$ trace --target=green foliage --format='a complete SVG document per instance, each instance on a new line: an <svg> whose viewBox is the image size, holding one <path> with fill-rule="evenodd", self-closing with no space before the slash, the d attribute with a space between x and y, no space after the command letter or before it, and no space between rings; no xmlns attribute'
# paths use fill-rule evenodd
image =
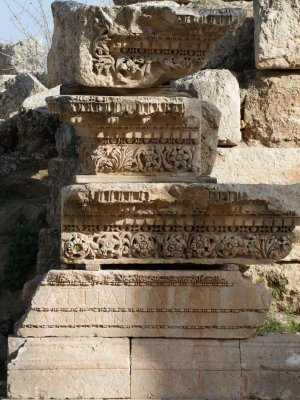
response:
<svg viewBox="0 0 300 400"><path fill-rule="evenodd" d="M265 322L265 325L259 330L258 335L263 335L269 333L295 333L300 332L300 323L297 323L294 319L290 312L288 312L287 315L287 322L285 323L278 322L278 321L272 318L267 318Z"/></svg>
<svg viewBox="0 0 300 400"><path fill-rule="evenodd" d="M38 234L37 229L33 227L30 223L25 223L17 228L12 236L9 248L8 260L4 266L4 287L12 291L18 290L22 288L27 279L27 276L31 266L35 264L38 250Z"/></svg>

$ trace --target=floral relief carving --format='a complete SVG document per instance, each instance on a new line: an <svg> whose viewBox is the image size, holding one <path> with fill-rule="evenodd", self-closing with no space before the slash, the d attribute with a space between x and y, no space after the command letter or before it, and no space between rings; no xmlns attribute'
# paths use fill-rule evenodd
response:
<svg viewBox="0 0 300 400"><path fill-rule="evenodd" d="M179 258L183 256L184 255L187 248L187 235L181 234L173 233L165 236L162 242L161 247L160 255L165 258Z"/></svg>
<svg viewBox="0 0 300 400"><path fill-rule="evenodd" d="M132 239L131 246L131 254L133 257L142 258L148 258L154 256L155 253L157 249L157 244L155 238L152 234L144 233L137 233L139 234L134 235Z"/></svg>
<svg viewBox="0 0 300 400"><path fill-rule="evenodd" d="M140 232L136 233L126 232L104 232L99 234L89 235L74 233L65 233L62 246L63 259L67 262L78 262L87 259L113 259L122 257L129 258L139 258L144 259L153 257L158 258L190 259L211 258L233 259L237 258L278 260L286 256L291 249L293 242L293 235L257 234L246 234L245 236L237 234L228 234L168 233Z"/></svg>
<svg viewBox="0 0 300 400"><path fill-rule="evenodd" d="M134 145L136 146L124 145L116 146L104 145L96 147L92 145L82 144L79 151L81 159L86 170L94 174L101 173L136 172L181 172L194 171L196 168L192 148L192 146L176 145Z"/></svg>

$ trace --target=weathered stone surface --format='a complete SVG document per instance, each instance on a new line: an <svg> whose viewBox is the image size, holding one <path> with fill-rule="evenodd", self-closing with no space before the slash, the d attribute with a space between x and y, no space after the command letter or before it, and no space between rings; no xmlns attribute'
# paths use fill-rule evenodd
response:
<svg viewBox="0 0 300 400"><path fill-rule="evenodd" d="M39 250L37 258L36 272L40 274L47 272L51 269L60 269L60 229L52 228L45 228L40 230L39 237Z"/></svg>
<svg viewBox="0 0 300 400"><path fill-rule="evenodd" d="M230 185L167 183L131 183L130 187L124 183L89 184L68 186L63 189L62 239L61 250L61 258L64 263L93 265L97 264L146 263L179 263L218 264L230 263L237 264L253 264L260 260L264 263L281 259L289 253L296 238L293 234L294 227L299 223L299 195L299 185L284 186L266 185Z"/></svg>
<svg viewBox="0 0 300 400"><path fill-rule="evenodd" d="M188 7L203 8L241 8L247 12L247 17L243 24L238 28L233 36L227 35L218 42L214 51L210 55L205 68L214 69L228 69L232 71L240 71L255 68L254 49L254 29L253 6L252 1L237 1L215 0L193 0Z"/></svg>
<svg viewBox="0 0 300 400"><path fill-rule="evenodd" d="M28 110L24 109L16 116L16 123L18 138L16 149L21 152L30 154L35 153L41 153L46 158L56 157L57 153L55 147L55 134L59 126L59 121L57 117L58 116L50 115L48 111L44 109L40 109Z"/></svg>
<svg viewBox="0 0 300 400"><path fill-rule="evenodd" d="M17 142L17 132L16 121L16 117L12 117L5 121L0 121L0 153L4 152L9 152L13 150L16 146Z"/></svg>
<svg viewBox="0 0 300 400"><path fill-rule="evenodd" d="M76 158L69 158L57 157L49 160L48 168L49 178L49 182L48 182L50 193L49 200L47 208L47 220L50 227L60 228L61 224L61 191L62 187L71 184L73 180L73 176L81 172L80 161Z"/></svg>
<svg viewBox="0 0 300 400"><path fill-rule="evenodd" d="M75 130L72 126L66 123L62 123L57 130L55 135L56 145L56 149L59 155L60 156L71 157L75 157L77 154L77 146L78 148L77 142L78 140L76 139Z"/></svg>
<svg viewBox="0 0 300 400"><path fill-rule="evenodd" d="M67 397L75 399L130 398L130 373L129 340L124 338L120 339L90 338L44 338L37 339L31 338L24 339L12 337L9 340L9 349L10 361L8 367L8 397L26 399L31 398L48 398L62 399Z"/></svg>
<svg viewBox="0 0 300 400"><path fill-rule="evenodd" d="M43 43L42 39L38 38L29 38L14 44L0 44L0 75L7 75L24 73L28 72L33 73L41 73L45 70L46 52Z"/></svg>
<svg viewBox="0 0 300 400"><path fill-rule="evenodd" d="M299 36L300 14L300 4L299 0L278 0L274 1L264 0L254 0L255 36L255 55L257 68L266 69L300 69L300 49Z"/></svg>
<svg viewBox="0 0 300 400"><path fill-rule="evenodd" d="M203 101L201 103L201 112L202 110L201 119L201 154L200 158L202 174L208 176L212 173L213 167L215 163L216 159L218 140L218 135L220 123L221 113L219 109L211 103Z"/></svg>
<svg viewBox="0 0 300 400"><path fill-rule="evenodd" d="M253 285L249 279L243 279L239 271L115 271L70 271L50 271L44 279L33 297L29 311L16 326L16 335L24 337L62 336L149 337L247 338L255 334L264 321L265 314L270 304L270 296L264 287Z"/></svg>
<svg viewBox="0 0 300 400"><path fill-rule="evenodd" d="M190 77L187 77L173 83L176 88L188 90L200 99L216 105L222 113L220 122L220 126L218 134L219 140L219 144L224 145L235 145L241 140L240 123L240 104L239 85L237 80L233 74L227 70L203 70Z"/></svg>
<svg viewBox="0 0 300 400"><path fill-rule="evenodd" d="M22 295L22 299L24 303L27 307L29 307L33 297L35 293L43 278L43 275L38 275L36 276L25 283L23 288Z"/></svg>
<svg viewBox="0 0 300 400"><path fill-rule="evenodd" d="M40 108L47 109L46 97L59 95L60 91L60 86L56 86L56 87L42 91L27 98L25 100L22 105L22 108L28 111L33 109Z"/></svg>
<svg viewBox="0 0 300 400"><path fill-rule="evenodd" d="M218 40L226 34L232 34L246 18L246 12L239 9L206 10L194 9L171 2L150 2L120 7L100 7L92 6L88 7L76 3L54 2L52 8L54 19L54 34L51 49L48 58L48 68L53 84L77 84L85 86L108 87L149 87L188 75L196 72L204 66L210 53Z"/></svg>
<svg viewBox="0 0 300 400"><path fill-rule="evenodd" d="M299 386L300 366L300 335L287 334L283 335L277 334L264 337L259 337L245 341L240 341L241 351L242 381L242 394L243 398L264 398L273 399L278 398L290 400L300 400Z"/></svg>
<svg viewBox="0 0 300 400"><path fill-rule="evenodd" d="M16 75L0 75L0 96L2 95L5 90L5 82L6 82L11 79L16 77L14 76Z"/></svg>
<svg viewBox="0 0 300 400"><path fill-rule="evenodd" d="M276 303L278 310L285 311L290 309L293 314L300 314L300 263L293 263L285 264L279 263L281 264L272 264L267 266L261 265L253 265L245 272L245 276L249 277L253 282L258 283L270 288L270 292L276 292Z"/></svg>
<svg viewBox="0 0 300 400"><path fill-rule="evenodd" d="M290 148L279 149L262 147L258 147L238 146L240 147L222 149L218 147L216 161L211 175L217 178L218 183L229 183L252 184L262 183L269 184L292 184L300 182L300 149ZM296 196L300 197L300 193Z"/></svg>
<svg viewBox="0 0 300 400"><path fill-rule="evenodd" d="M27 73L23 73L25 74L20 74L5 82L5 90L0 98L0 118L6 119L18 112L19 109L26 98L47 89L32 75Z"/></svg>
<svg viewBox="0 0 300 400"><path fill-rule="evenodd" d="M85 171L89 174L98 175L101 181L111 175L112 179L128 177L134 181L138 178L162 181L197 181L198 177L203 174L202 164L205 172L211 169L216 154L216 128L220 114L216 109L205 104L203 109L205 137L202 153L201 142L201 129L202 101L190 97L141 96L60 96L46 99L50 110L53 114L60 114L63 121L70 123L75 127L77 135L82 139L82 144L79 149L79 155Z"/></svg>
<svg viewBox="0 0 300 400"><path fill-rule="evenodd" d="M244 140L251 144L260 143L268 147L300 147L300 125L299 118L300 96L300 71L265 71L260 73L252 85L249 87L245 101L245 107L244 116L245 128L243 134Z"/></svg>
<svg viewBox="0 0 300 400"><path fill-rule="evenodd" d="M138 339L132 339L132 399L144 399L148 398L161 399L187 399L214 400L218 399L231 400L240 400L240 360L239 341L196 340Z"/></svg>

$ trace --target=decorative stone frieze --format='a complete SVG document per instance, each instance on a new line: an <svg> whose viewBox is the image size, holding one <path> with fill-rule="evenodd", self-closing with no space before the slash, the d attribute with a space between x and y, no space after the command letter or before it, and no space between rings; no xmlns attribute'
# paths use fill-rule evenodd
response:
<svg viewBox="0 0 300 400"><path fill-rule="evenodd" d="M83 271L49 271L34 296L29 311L17 325L16 333L20 336L27 337L61 336L66 337L94 336L111 337L129 337L228 338L246 338L254 335L263 322L265 314L270 304L270 296L264 287L254 285L249 279L244 279L239 271L139 271L116 270L99 272Z"/></svg>
<svg viewBox="0 0 300 400"><path fill-rule="evenodd" d="M206 64L209 54L213 50L216 43L226 34L233 34L246 17L246 11L239 9L206 10L194 9L171 2L153 2L141 3L120 7L111 7L87 6L73 2L56 1L51 5L54 19L54 34L51 49L48 58L48 70L53 85L62 84L76 84L91 87L110 87L121 88L150 87L197 72Z"/></svg>
<svg viewBox="0 0 300 400"><path fill-rule="evenodd" d="M47 99L48 105L52 113L60 115L62 120L75 126L77 135L81 137L82 143L79 149L79 155L86 173L106 177L110 175L124 177L149 176L165 180L172 179L177 181L194 180L208 170L205 164L212 164L211 160L215 157L216 145L208 151L206 141L201 145L201 124L202 106L210 114L219 114L218 110L210 110L205 103L197 99L186 97L140 96L60 96ZM212 116L218 122L219 116Z"/></svg>
<svg viewBox="0 0 300 400"><path fill-rule="evenodd" d="M293 231L298 220L293 213L274 209L279 205L264 200L263 188L260 196L251 198L248 192L224 185L194 184L171 184L155 183L141 184L111 183L107 184L73 185L63 189L63 198L61 260L67 264L82 264L86 265L144 263L188 263L207 264L246 263L269 262L282 259L290 252L295 238Z"/></svg>

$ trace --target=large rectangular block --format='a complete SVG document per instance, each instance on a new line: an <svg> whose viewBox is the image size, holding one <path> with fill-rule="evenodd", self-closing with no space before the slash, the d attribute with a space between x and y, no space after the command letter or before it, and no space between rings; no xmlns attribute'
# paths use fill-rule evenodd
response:
<svg viewBox="0 0 300 400"><path fill-rule="evenodd" d="M240 362L239 341L190 340L144 339L132 339L132 362L131 373L132 399L144 399L148 398L163 399L204 399L208 400L217 399L240 400Z"/></svg>
<svg viewBox="0 0 300 400"><path fill-rule="evenodd" d="M233 34L246 17L246 11L238 9L228 9L204 10L188 7L182 7L174 2L149 2L120 7L106 7L88 6L71 2L63 2L57 1L52 4L54 23L54 32L51 49L48 58L48 71L53 83L78 84L91 87L108 87L119 88L150 87L194 73L204 66L215 44L226 34Z"/></svg>
<svg viewBox="0 0 300 400"><path fill-rule="evenodd" d="M282 259L289 254L295 239L293 232L299 220L295 211L299 212L299 200L294 198L287 204L287 195L295 190L294 186L275 187L266 185L223 185L192 183L131 183L121 183L103 183L67 186L63 190L61 260L67 264L80 264L97 266L107 264L202 264L212 265L229 263L246 264L268 263Z"/></svg>
<svg viewBox="0 0 300 400"><path fill-rule="evenodd" d="M281 334L273 335L263 337L259 337L245 341L241 341L242 390L243 398L278 398L296 400L300 400L300 335L288 334L283 335Z"/></svg>
<svg viewBox="0 0 300 400"><path fill-rule="evenodd" d="M130 372L129 339L77 338L22 338L10 337L9 342L8 389L8 398L20 398L24 399L33 398L54 398L59 399L74 398L130 398Z"/></svg>
<svg viewBox="0 0 300 400"><path fill-rule="evenodd" d="M44 279L33 297L30 309L18 324L16 332L22 337L33 336L59 336L152 337L162 337L231 338L247 338L254 334L263 323L265 314L270 304L270 296L264 288L252 284L250 280L243 279L239 271L117 271L92 272L82 271L50 271Z"/></svg>
<svg viewBox="0 0 300 400"><path fill-rule="evenodd" d="M266 0L254 0L255 37L255 47L256 67L262 69L300 69L300 40L299 36L300 14L300 4L299 0L278 0L274 1Z"/></svg>

